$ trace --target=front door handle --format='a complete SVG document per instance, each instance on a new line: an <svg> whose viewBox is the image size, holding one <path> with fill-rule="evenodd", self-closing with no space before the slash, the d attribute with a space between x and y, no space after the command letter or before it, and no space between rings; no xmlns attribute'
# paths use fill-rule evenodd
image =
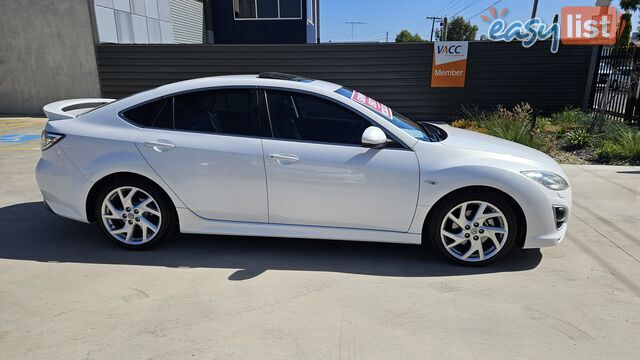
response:
<svg viewBox="0 0 640 360"><path fill-rule="evenodd" d="M168 151L173 149L177 146L175 144L167 140L161 139L154 141L145 141L144 144L145 146L153 148L154 151L161 152Z"/></svg>
<svg viewBox="0 0 640 360"><path fill-rule="evenodd" d="M299 157L293 154L290 154L280 153L278 154L271 154L270 153L269 158L276 161L281 164L291 164L295 163L299 161Z"/></svg>

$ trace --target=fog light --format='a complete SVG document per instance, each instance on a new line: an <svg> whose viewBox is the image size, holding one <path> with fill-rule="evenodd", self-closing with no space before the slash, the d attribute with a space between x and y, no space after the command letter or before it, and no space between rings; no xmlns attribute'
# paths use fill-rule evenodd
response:
<svg viewBox="0 0 640 360"><path fill-rule="evenodd" d="M556 229L560 229L563 224L567 222L567 214L568 210L565 206L555 205L553 207L553 211L556 225Z"/></svg>

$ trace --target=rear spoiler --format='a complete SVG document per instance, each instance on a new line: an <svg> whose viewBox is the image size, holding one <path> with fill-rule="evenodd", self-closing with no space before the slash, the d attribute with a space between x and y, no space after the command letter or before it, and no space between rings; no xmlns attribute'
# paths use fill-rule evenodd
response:
<svg viewBox="0 0 640 360"><path fill-rule="evenodd" d="M72 119L79 115L99 106L115 101L115 99L97 98L83 98L79 99L72 99L59 101L48 104L43 107L43 110L49 120L55 120Z"/></svg>

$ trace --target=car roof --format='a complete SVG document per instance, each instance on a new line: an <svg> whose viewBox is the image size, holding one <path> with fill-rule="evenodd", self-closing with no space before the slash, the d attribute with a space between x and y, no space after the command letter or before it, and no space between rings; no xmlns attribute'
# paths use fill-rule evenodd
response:
<svg viewBox="0 0 640 360"><path fill-rule="evenodd" d="M316 92L328 91L331 92L335 91L343 86L325 81L305 78L300 76L290 75L295 78L289 79L278 78L274 76L268 76L274 74L289 75L279 73L262 73L260 74L226 75L198 78L178 82L161 86L155 89L164 95L186 91L195 90L202 88L222 86L251 86L278 87L305 90Z"/></svg>

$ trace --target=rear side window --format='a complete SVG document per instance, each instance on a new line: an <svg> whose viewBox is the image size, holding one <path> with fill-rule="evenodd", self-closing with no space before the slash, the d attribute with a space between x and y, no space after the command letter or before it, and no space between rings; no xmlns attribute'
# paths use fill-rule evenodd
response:
<svg viewBox="0 0 640 360"><path fill-rule="evenodd" d="M256 90L250 89L221 89L200 91L182 94L146 103L125 111L121 114L135 124L145 127L213 133L253 136L260 136L261 134Z"/></svg>
<svg viewBox="0 0 640 360"><path fill-rule="evenodd" d="M143 104L123 112L123 115L129 120L141 126L147 127L151 127L154 123L156 118L166 100L162 99Z"/></svg>
<svg viewBox="0 0 640 360"><path fill-rule="evenodd" d="M197 131L201 132L255 136L260 136L260 130L257 107L257 99L255 91L247 89L232 89L230 90L207 90L178 95L174 97L173 111L174 117L174 128L178 130Z"/></svg>

